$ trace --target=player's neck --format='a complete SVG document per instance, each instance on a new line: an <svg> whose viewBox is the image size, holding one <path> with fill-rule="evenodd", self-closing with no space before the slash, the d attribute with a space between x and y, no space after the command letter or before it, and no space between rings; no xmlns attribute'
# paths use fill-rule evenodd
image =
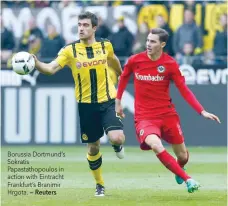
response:
<svg viewBox="0 0 228 206"><path fill-rule="evenodd" d="M154 61L158 60L161 56L163 52L162 49L161 51L155 54L151 55L150 56L147 52L147 56L153 61Z"/></svg>
<svg viewBox="0 0 228 206"><path fill-rule="evenodd" d="M88 39L80 40L80 42L86 45L92 45L95 41L96 43L96 40L94 36L92 36L92 37Z"/></svg>

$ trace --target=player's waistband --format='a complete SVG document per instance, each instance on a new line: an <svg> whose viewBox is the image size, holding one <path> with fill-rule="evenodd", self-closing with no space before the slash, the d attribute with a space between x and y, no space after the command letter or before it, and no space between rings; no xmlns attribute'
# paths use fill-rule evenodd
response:
<svg viewBox="0 0 228 206"><path fill-rule="evenodd" d="M97 104L95 105L99 104L97 105L102 104L115 102L115 98L112 98L112 99L104 101L96 102L91 102L85 101L86 102L81 101L80 103L77 99L77 101L78 104L92 104L90 105L94 104L92 105Z"/></svg>

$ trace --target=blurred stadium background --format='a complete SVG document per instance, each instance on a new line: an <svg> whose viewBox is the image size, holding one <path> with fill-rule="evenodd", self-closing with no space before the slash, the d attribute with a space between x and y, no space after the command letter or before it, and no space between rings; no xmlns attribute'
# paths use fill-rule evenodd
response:
<svg viewBox="0 0 228 206"><path fill-rule="evenodd" d="M43 205L67 205L153 205L219 205L226 205L227 172L226 167L227 125L227 1L197 1L193 0L179 1L145 1L141 0L129 1L70 1L66 0L58 1L1 1L1 121L2 164L3 178L7 176L6 167L6 154L7 150L18 151L28 151L35 150L46 151L65 150L69 155L67 161L63 162L57 159L53 162L47 160L47 164L61 164L66 170L66 179L58 197L41 198L27 197L14 197L14 204L9 196L5 195L3 199L3 205ZM77 40L77 15L86 10L96 13L99 17L99 25L96 35L103 38L108 38L112 42L115 52L123 65L130 55L144 50L146 37L150 28L159 27L169 30L170 38L165 51L177 59L186 78L186 82L207 110L217 114L222 121L221 125L203 119L192 110L184 101L177 90L172 85L171 94L174 102L181 117L183 131L191 153L189 167L189 172L203 184L202 191L194 196L189 196L183 187L177 186L174 181L170 181L171 176L156 160L152 154L141 152L136 141L133 120L133 85L131 81L125 93L123 104L126 114L124 122L126 136L127 156L122 162L116 161L105 135L102 139L104 159L104 174L106 180L108 197L103 200L96 200L92 198L94 185L90 176L85 156L86 151L80 142L77 109L74 94L74 84L69 67L52 76L46 76L34 71L31 75L21 76L14 73L11 67L11 57L18 51L26 51L36 54L41 61L50 62L64 45ZM113 81L117 84L117 78L113 72ZM34 162L38 166L44 162ZM2 187L6 188L4 178ZM3 196L7 190L2 190Z"/></svg>

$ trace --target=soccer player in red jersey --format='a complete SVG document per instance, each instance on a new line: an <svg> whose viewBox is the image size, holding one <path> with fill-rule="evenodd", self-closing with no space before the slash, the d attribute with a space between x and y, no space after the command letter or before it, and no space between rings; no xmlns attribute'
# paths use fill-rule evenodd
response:
<svg viewBox="0 0 228 206"><path fill-rule="evenodd" d="M188 160L189 156L188 151L185 145L180 123L179 117L171 100L169 93L169 86L171 81L173 81L183 97L199 114L208 119L214 120L220 123L219 118L213 114L206 112L189 88L185 85L185 79L181 72L177 63L172 57L163 52L163 48L164 48L168 39L168 34L165 30L158 28L152 29L147 38L146 46L147 50L144 52L131 56L125 66L119 82L115 108L117 113L122 117L124 117L123 110L121 104L121 98L129 79L132 73L134 76L135 102L135 126L138 140L142 150L153 150L158 158L165 167L175 174L175 177L178 184L186 183L188 192L192 193L200 187L199 183L192 179L185 171L184 167ZM177 160L167 152L162 143L161 140L162 139L171 144Z"/></svg>

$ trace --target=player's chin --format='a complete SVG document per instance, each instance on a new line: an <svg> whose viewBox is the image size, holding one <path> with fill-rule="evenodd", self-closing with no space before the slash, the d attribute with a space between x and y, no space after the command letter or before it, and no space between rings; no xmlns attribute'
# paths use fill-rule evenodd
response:
<svg viewBox="0 0 228 206"><path fill-rule="evenodd" d="M153 51L151 50L147 50L147 53L150 55L154 54L153 53Z"/></svg>
<svg viewBox="0 0 228 206"><path fill-rule="evenodd" d="M79 35L80 40L84 40L88 38L87 36L83 35Z"/></svg>

